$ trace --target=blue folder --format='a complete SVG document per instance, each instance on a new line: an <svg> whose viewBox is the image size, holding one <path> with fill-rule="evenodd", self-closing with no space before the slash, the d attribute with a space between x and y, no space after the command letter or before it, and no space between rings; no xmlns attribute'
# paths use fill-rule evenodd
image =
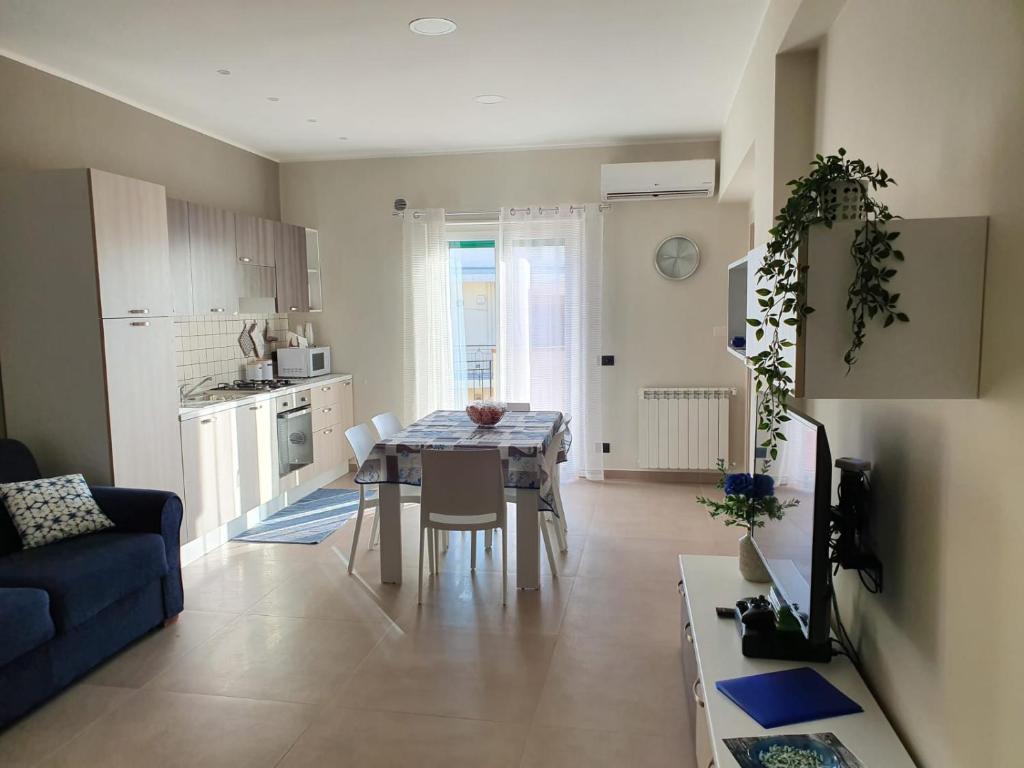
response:
<svg viewBox="0 0 1024 768"><path fill-rule="evenodd" d="M861 712L862 708L810 667L789 670L718 681L715 687L765 728L772 728Z"/></svg>

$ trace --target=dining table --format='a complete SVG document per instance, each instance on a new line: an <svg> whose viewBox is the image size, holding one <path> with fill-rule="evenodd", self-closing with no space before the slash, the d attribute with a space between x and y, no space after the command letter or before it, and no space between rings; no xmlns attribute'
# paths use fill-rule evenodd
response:
<svg viewBox="0 0 1024 768"><path fill-rule="evenodd" d="M465 411L435 411L376 443L357 471L355 483L379 485L380 572L382 583L402 584L401 485L422 485L422 454L424 450L452 450L499 449L505 487L514 491L516 510L516 586L520 589L540 589L540 516L546 511L554 511L553 488L555 463L566 461L565 451L553 456L549 448L555 435L566 426L563 414L557 411L509 411L495 426L485 427L474 424Z"/></svg>

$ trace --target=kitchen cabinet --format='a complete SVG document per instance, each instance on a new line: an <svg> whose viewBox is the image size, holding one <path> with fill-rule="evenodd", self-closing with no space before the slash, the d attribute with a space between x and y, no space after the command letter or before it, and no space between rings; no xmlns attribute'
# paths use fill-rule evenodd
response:
<svg viewBox="0 0 1024 768"><path fill-rule="evenodd" d="M235 226L236 240L235 244L237 261L243 264L264 267L276 267L282 225L277 222L245 214L235 213Z"/></svg>
<svg viewBox="0 0 1024 768"><path fill-rule="evenodd" d="M198 315L209 314L217 315L234 314L239 311L239 297L241 293L241 268L236 258L235 213L189 202L188 207L189 236L194 313Z"/></svg>
<svg viewBox="0 0 1024 768"><path fill-rule="evenodd" d="M276 423L271 400L239 406L235 412L238 451L240 511L244 513L268 502L278 495L278 471L276 445Z"/></svg>
<svg viewBox="0 0 1024 768"><path fill-rule="evenodd" d="M0 351L7 430L31 446L45 477L81 472L90 484L164 489L180 493L182 485L172 321L166 198L164 188L90 169L0 174ZM55 374L55 359L69 375Z"/></svg>
<svg viewBox="0 0 1024 768"><path fill-rule="evenodd" d="M89 169L89 176L101 313L101 317L166 316L172 313L172 298L168 249L168 227L165 190L162 186L97 170Z"/></svg>
<svg viewBox="0 0 1024 768"><path fill-rule="evenodd" d="M181 459L184 469L184 500L186 527L188 540L197 539L213 531L238 516L240 507L239 464L235 451L237 443L235 411L227 410L181 422Z"/></svg>
<svg viewBox="0 0 1024 768"><path fill-rule="evenodd" d="M194 315L191 267L191 256L189 238L188 211L188 202L167 198L168 240L170 269L172 292L172 311L174 315Z"/></svg>
<svg viewBox="0 0 1024 768"><path fill-rule="evenodd" d="M173 321L167 317L103 319L103 335L106 383L114 483L119 486L150 488L182 493L181 454L177 424L178 396L173 359Z"/></svg>
<svg viewBox="0 0 1024 768"><path fill-rule="evenodd" d="M322 272L319 245L319 235L318 230L306 228L306 259L309 305L309 312L319 312L323 310L322 290Z"/></svg>
<svg viewBox="0 0 1024 768"><path fill-rule="evenodd" d="M306 231L304 227L281 223L281 243L276 268L277 296L277 308L279 312L305 312L310 310L308 276L306 262Z"/></svg>

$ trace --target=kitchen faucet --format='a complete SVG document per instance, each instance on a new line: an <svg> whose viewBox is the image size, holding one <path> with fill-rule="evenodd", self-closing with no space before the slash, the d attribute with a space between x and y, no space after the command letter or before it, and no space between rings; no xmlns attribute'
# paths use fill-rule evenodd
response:
<svg viewBox="0 0 1024 768"><path fill-rule="evenodd" d="M207 376L199 382L186 390L186 384L179 385L179 389L180 399L183 401L194 393L205 384L213 380L213 376Z"/></svg>

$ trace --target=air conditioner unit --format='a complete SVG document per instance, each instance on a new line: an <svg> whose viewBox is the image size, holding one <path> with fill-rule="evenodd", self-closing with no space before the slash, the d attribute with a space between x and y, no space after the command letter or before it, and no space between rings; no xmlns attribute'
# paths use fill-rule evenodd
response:
<svg viewBox="0 0 1024 768"><path fill-rule="evenodd" d="M601 196L604 201L694 198L706 198L714 196L716 164L714 159L610 164L601 165Z"/></svg>

